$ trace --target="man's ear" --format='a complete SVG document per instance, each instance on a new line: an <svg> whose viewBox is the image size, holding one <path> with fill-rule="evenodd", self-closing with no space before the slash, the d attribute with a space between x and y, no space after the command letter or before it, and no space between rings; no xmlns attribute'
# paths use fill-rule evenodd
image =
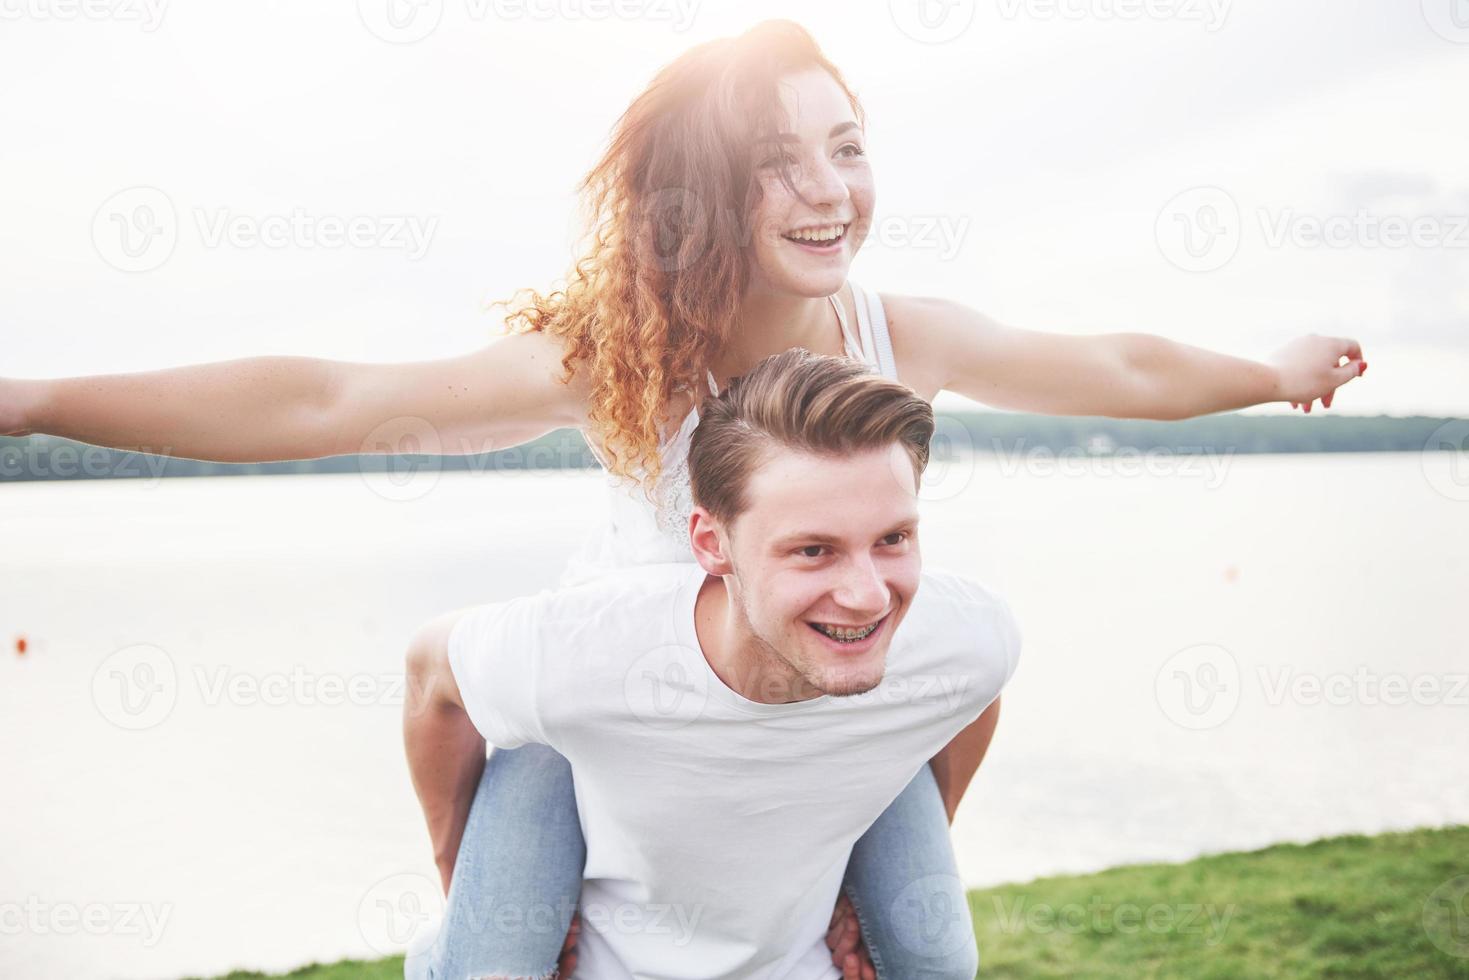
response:
<svg viewBox="0 0 1469 980"><path fill-rule="evenodd" d="M695 505L690 515L689 536L694 558L708 574L722 576L732 574L734 570L730 559L727 533L722 524L704 507Z"/></svg>

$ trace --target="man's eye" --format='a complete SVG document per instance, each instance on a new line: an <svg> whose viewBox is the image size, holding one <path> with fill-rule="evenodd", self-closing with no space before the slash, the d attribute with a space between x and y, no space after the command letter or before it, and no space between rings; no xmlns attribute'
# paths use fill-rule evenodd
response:
<svg viewBox="0 0 1469 980"><path fill-rule="evenodd" d="M907 532L894 532L883 539L884 543L895 545L902 543L907 540L908 535Z"/></svg>
<svg viewBox="0 0 1469 980"><path fill-rule="evenodd" d="M813 558L821 557L824 550L824 546L816 545L809 545L798 550L802 557Z"/></svg>

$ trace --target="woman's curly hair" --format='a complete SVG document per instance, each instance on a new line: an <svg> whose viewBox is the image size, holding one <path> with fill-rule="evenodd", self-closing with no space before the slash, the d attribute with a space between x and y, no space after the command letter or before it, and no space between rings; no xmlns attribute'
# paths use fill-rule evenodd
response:
<svg viewBox="0 0 1469 980"><path fill-rule="evenodd" d="M496 305L509 307L505 328L512 333L545 331L563 340L563 382L583 370L590 383L589 424L600 437L612 474L642 480L650 495L660 472L659 448L673 397L686 388L699 406L707 395L705 375L728 340L751 272L749 216L762 195L757 172L759 145L783 127L778 81L781 75L816 66L829 72L846 94L860 123L861 107L840 74L801 26L787 20L763 21L742 35L699 44L663 68L617 121L606 153L579 184L588 229L567 282L545 295L529 288ZM784 162L780 178L795 191Z"/></svg>

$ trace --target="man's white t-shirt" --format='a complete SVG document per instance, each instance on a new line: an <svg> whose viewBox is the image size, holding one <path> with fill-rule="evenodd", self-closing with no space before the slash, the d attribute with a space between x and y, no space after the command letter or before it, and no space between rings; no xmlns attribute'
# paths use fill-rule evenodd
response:
<svg viewBox="0 0 1469 980"><path fill-rule="evenodd" d="M825 936L852 846L933 756L992 702L1016 666L1022 639L1008 604L984 587L949 571L925 570L906 616L893 635L882 684L866 694L774 704L752 702L725 686L703 656L694 627L695 600L707 574L697 564L677 563L631 569L584 585L475 607L460 618L447 640L450 662L471 720L491 745L509 749L532 741L549 745L570 760L586 850L578 976L591 980L708 980L719 976L771 980L837 980Z"/></svg>

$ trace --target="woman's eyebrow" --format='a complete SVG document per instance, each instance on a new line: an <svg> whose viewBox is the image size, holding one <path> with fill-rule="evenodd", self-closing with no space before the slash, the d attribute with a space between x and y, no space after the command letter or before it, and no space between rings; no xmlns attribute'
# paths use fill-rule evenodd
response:
<svg viewBox="0 0 1469 980"><path fill-rule="evenodd" d="M828 135L828 139L834 138L850 130L861 129L855 121L848 121L838 124L832 128ZM778 133L773 139L778 142L785 143L800 142L799 137L791 133Z"/></svg>

